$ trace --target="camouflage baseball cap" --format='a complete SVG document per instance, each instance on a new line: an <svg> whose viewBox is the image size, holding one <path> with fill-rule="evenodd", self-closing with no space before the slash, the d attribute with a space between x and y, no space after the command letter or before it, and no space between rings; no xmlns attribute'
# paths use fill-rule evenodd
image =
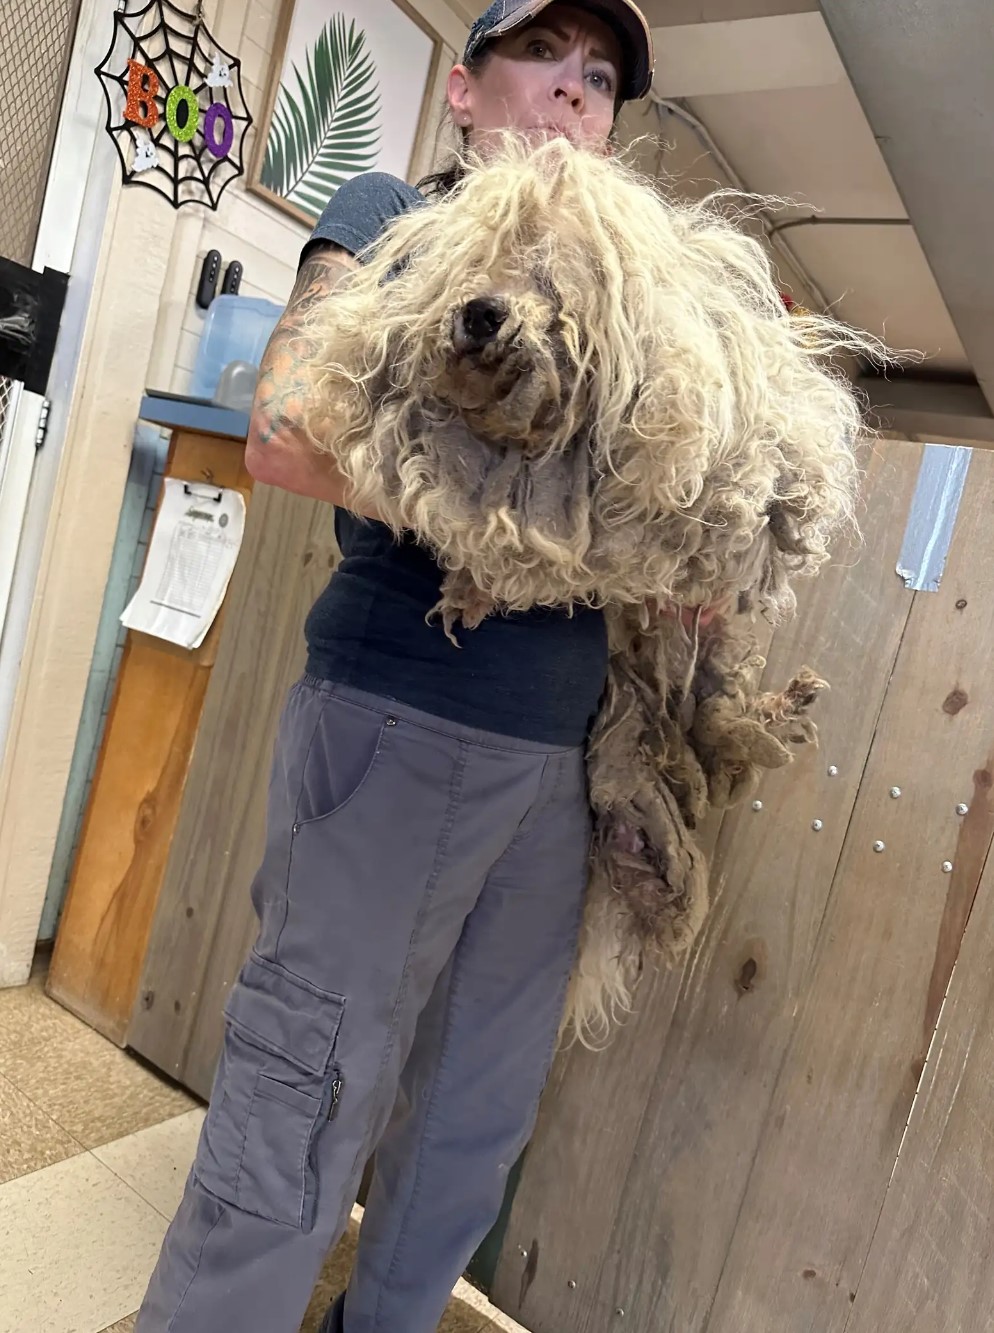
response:
<svg viewBox="0 0 994 1333"><path fill-rule="evenodd" d="M636 100L644 96L651 86L654 63L652 40L648 23L639 8L628 0L568 0L572 7L585 10L595 15L613 29L620 43L625 64L620 93L622 101ZM465 50L464 61L471 60L485 44L508 33L532 20L555 0L496 0L472 26Z"/></svg>

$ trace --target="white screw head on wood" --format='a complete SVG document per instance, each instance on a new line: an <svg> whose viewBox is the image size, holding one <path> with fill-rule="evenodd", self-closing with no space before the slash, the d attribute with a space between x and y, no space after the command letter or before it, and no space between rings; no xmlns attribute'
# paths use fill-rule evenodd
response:
<svg viewBox="0 0 994 1333"><path fill-rule="evenodd" d="M839 770L836 765L832 764L828 768L827 772L829 777L834 777L838 776Z"/></svg>
<svg viewBox="0 0 994 1333"><path fill-rule="evenodd" d="M954 867L952 861L947 860L942 863L942 871L947 874L951 873Z"/></svg>
<svg viewBox="0 0 994 1333"><path fill-rule="evenodd" d="M760 812L763 808L763 802L757 799L752 802L752 810L755 812Z"/></svg>
<svg viewBox="0 0 994 1333"><path fill-rule="evenodd" d="M521 1257L527 1259L528 1257L528 1251L523 1247L519 1247L519 1253Z"/></svg>
<svg viewBox="0 0 994 1333"><path fill-rule="evenodd" d="M569 1279L567 1284L568 1288L572 1290L576 1289L577 1284L575 1279Z"/></svg>
<svg viewBox="0 0 994 1333"><path fill-rule="evenodd" d="M891 798L896 799L900 798L902 794L902 791L900 787L895 786L890 789L890 794Z"/></svg>
<svg viewBox="0 0 994 1333"><path fill-rule="evenodd" d="M880 840L876 840L873 845L873 850L877 853L882 853L885 849L885 843Z"/></svg>
<svg viewBox="0 0 994 1333"><path fill-rule="evenodd" d="M969 807L966 803L961 803L956 806L956 814L959 816L966 816L969 812Z"/></svg>
<svg viewBox="0 0 994 1333"><path fill-rule="evenodd" d="M823 828L823 821L820 819L814 819L811 826L814 831L821 831Z"/></svg>

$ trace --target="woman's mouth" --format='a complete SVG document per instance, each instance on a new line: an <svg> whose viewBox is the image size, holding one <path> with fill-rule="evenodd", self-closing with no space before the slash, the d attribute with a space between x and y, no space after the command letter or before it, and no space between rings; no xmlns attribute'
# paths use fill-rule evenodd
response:
<svg viewBox="0 0 994 1333"><path fill-rule="evenodd" d="M529 128L528 133L539 135L548 141L557 138L565 138L573 143L575 137L573 132L561 126L557 126L540 124Z"/></svg>

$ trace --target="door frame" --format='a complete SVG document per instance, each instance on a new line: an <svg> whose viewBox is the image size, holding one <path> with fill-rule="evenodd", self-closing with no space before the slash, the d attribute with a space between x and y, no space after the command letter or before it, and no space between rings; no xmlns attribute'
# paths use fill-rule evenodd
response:
<svg viewBox="0 0 994 1333"><path fill-rule="evenodd" d="M85 325L96 275L105 221L116 178L116 159L110 145L104 141L104 102L100 85L92 71L105 52L116 0L80 0L32 265L37 271L47 267L71 274L46 397L16 384L4 428L7 442L0 482L0 765L5 752L43 547L80 359ZM48 416L43 448L36 445L47 402Z"/></svg>

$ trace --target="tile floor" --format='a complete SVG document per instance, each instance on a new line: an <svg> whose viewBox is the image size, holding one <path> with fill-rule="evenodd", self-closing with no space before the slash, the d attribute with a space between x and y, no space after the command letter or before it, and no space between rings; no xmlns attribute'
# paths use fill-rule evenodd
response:
<svg viewBox="0 0 994 1333"><path fill-rule="evenodd" d="M44 969L39 967L27 988L0 991L0 1333L129 1333L168 1222L179 1201L204 1114L199 1104L117 1049L44 995ZM467 1284L460 1282L439 1333L524 1333ZM357 1210L348 1233L325 1266L300 1333L312 1333L331 1298L344 1285L351 1265L361 1213Z"/></svg>

